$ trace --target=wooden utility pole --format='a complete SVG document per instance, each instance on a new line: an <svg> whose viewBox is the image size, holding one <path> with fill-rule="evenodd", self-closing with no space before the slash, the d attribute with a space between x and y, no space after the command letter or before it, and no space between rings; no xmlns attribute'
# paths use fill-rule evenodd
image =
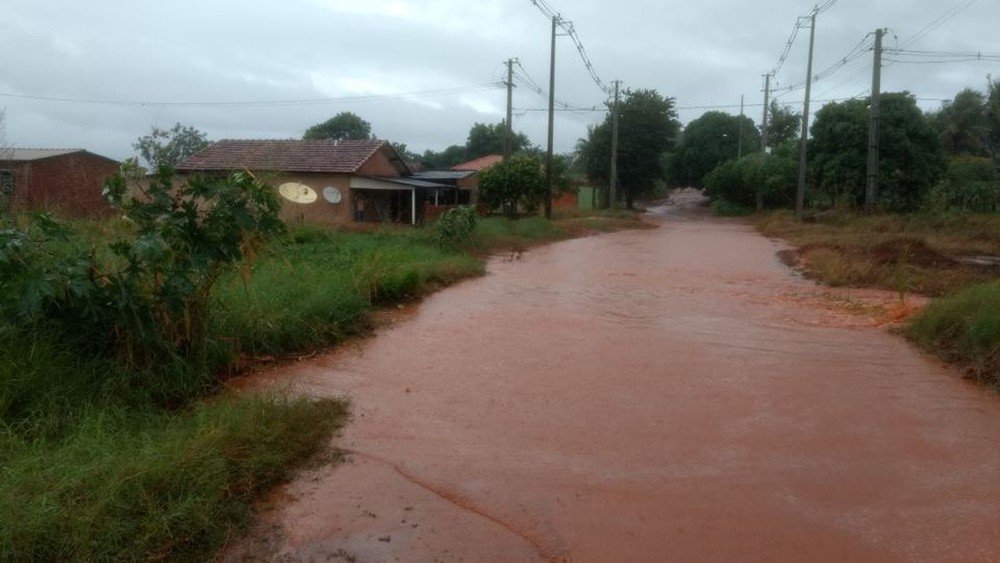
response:
<svg viewBox="0 0 1000 563"><path fill-rule="evenodd" d="M506 61L507 69L507 99L506 112L505 133L502 145L504 160L510 159L513 149L513 139L512 118L513 110L512 106L513 82L513 65L516 59L511 58Z"/></svg>
<svg viewBox="0 0 1000 563"><path fill-rule="evenodd" d="M612 136L609 195L609 205L613 210L618 207L617 195L618 175L618 153L619 131L619 114L620 92L620 80L615 81L614 101L612 117Z"/></svg>
<svg viewBox="0 0 1000 563"><path fill-rule="evenodd" d="M867 181L864 206L866 214L875 212L878 192L880 157L879 152L881 110L880 101L882 58L884 30L879 28L875 33L874 58L871 96L870 101L869 124L869 140L867 174Z"/></svg>
<svg viewBox="0 0 1000 563"><path fill-rule="evenodd" d="M552 202L554 178L554 110L555 100L554 95L557 27L559 22L559 15L552 16L550 73L548 116L548 136L546 160L546 192L544 202L544 214L547 219L552 219Z"/></svg>
<svg viewBox="0 0 1000 563"><path fill-rule="evenodd" d="M743 154L743 123L745 116L745 96L741 94L740 111L740 115L738 131L738 159L741 159Z"/></svg>
<svg viewBox="0 0 1000 563"><path fill-rule="evenodd" d="M816 20L818 8L812 12L810 19L810 38L804 101L804 106L802 118L802 128L800 140L800 152L795 214L797 220L802 220L804 212L808 148L807 144L809 131L810 109L810 103L815 36Z"/></svg>
<svg viewBox="0 0 1000 563"><path fill-rule="evenodd" d="M771 72L764 74L765 81L764 96L764 105L761 129L761 149L765 159L768 155L768 136L770 92L770 86ZM764 207L764 201L763 186L758 186L756 194L756 207L757 211L762 211Z"/></svg>

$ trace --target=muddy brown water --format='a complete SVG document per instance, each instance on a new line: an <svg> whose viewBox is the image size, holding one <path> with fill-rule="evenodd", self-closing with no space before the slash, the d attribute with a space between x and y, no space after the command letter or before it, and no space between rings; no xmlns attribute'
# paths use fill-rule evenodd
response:
<svg viewBox="0 0 1000 563"><path fill-rule="evenodd" d="M333 444L348 451L348 462L308 471L275 494L252 535L229 550L228 559L399 561L762 561L767 560L996 561L1000 553L1000 399L880 327L898 296L877 292L830 290L796 277L775 256L783 247L738 223L710 218L699 211L695 195L686 194L673 206L652 210L660 228L577 239L533 250L518 260L495 259L488 276L442 291L376 337L323 357L256 376L247 386L353 399L354 420Z"/></svg>

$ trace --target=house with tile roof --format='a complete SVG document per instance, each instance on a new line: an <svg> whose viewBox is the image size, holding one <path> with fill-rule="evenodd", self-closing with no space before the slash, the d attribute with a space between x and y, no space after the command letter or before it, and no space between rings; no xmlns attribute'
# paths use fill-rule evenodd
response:
<svg viewBox="0 0 1000 563"><path fill-rule="evenodd" d="M178 173L227 173L240 170L249 170L276 187L283 200L283 219L289 222L303 222L334 225L352 222L384 222L414 224L421 222L424 205L445 198L460 199L457 185L415 175L388 141L375 140L220 140L176 166Z"/></svg>
<svg viewBox="0 0 1000 563"><path fill-rule="evenodd" d="M113 211L102 196L103 186L107 178L119 170L120 165L118 161L80 149L33 149L13 148L0 151L0 207L13 212L36 211L43 210L70 217L99 217L108 215Z"/></svg>

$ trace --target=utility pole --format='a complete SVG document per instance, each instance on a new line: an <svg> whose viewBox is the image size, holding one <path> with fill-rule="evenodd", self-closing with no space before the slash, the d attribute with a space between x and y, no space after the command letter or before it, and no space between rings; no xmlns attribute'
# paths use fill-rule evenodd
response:
<svg viewBox="0 0 1000 563"><path fill-rule="evenodd" d="M807 143L809 131L810 103L815 36L816 20L818 8L812 12L810 19L810 38L804 101L804 106L802 120L802 128L800 142L800 153L795 214L797 220L802 220L804 212L804 207L806 180L806 171L808 151Z"/></svg>
<svg viewBox="0 0 1000 563"><path fill-rule="evenodd" d="M741 159L743 154L743 123L745 116L745 106L744 104L745 96L741 94L740 111L740 116L738 132L738 159Z"/></svg>
<svg viewBox="0 0 1000 563"><path fill-rule="evenodd" d="M770 95L770 81L772 74L769 72L764 75L765 80L764 99L764 105L761 132L761 149L765 159L767 158L768 140L769 111ZM756 207L757 211L762 211L764 207L763 187L758 185L756 196Z"/></svg>
<svg viewBox="0 0 1000 563"><path fill-rule="evenodd" d="M612 136L610 179L609 200L609 206L613 209L617 208L618 158L619 120L620 80L615 80L615 87L613 113Z"/></svg>
<svg viewBox="0 0 1000 563"><path fill-rule="evenodd" d="M544 213L546 219L552 219L552 203L554 176L554 104L556 45L557 28L559 21L559 15L552 16L551 47L549 92L548 119L548 137L546 161L546 196L544 202Z"/></svg>
<svg viewBox="0 0 1000 563"><path fill-rule="evenodd" d="M503 152L504 160L509 159L512 153L513 147L512 111L513 85L513 65L517 59L511 58L506 61L507 69L507 81L506 83L507 89L506 122L505 135L503 141Z"/></svg>
<svg viewBox="0 0 1000 563"><path fill-rule="evenodd" d="M864 207L867 214L875 212L878 188L880 159L879 151L881 110L880 105L881 76L882 64L883 38L886 30L878 29L875 33L874 60L872 86L870 102L869 129L869 140L867 178Z"/></svg>

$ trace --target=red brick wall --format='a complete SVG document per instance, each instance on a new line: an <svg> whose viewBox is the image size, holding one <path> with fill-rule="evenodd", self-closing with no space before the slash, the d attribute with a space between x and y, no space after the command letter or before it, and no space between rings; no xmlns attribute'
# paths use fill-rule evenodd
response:
<svg viewBox="0 0 1000 563"><path fill-rule="evenodd" d="M358 175L362 176L385 177L398 177L402 175L386 154L387 149L383 148L376 152L369 161L359 169Z"/></svg>
<svg viewBox="0 0 1000 563"><path fill-rule="evenodd" d="M0 163L0 168L15 170L16 184L12 207L18 211L47 210L62 215L73 217L100 217L110 213L111 209L101 196L105 180L118 171L119 163L85 152L81 152L6 166Z"/></svg>

